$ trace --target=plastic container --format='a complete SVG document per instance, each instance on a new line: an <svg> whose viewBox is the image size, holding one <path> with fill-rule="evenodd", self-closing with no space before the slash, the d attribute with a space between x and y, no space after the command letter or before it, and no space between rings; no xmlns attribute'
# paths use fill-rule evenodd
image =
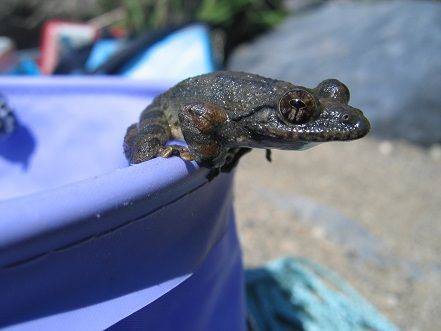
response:
<svg viewBox="0 0 441 331"><path fill-rule="evenodd" d="M11 330L97 330L108 328L119 330L141 329L152 330L245 330L243 275L240 249L236 235L232 202L232 175L221 174L209 183L205 178L207 171L175 157L168 159L158 158L129 168L122 154L122 140L126 127L133 122L152 97L163 89L143 82L133 82L121 78L0 78L0 90L16 113L21 128L0 144L0 328Z"/></svg>

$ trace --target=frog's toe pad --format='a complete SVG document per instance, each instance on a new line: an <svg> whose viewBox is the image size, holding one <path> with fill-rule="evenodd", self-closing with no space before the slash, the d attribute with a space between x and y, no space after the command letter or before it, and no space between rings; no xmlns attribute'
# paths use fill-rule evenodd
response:
<svg viewBox="0 0 441 331"><path fill-rule="evenodd" d="M182 146L176 145L170 145L164 147L160 149L158 155L164 158L167 158L173 156L178 156L182 159L186 161L190 161L195 160L193 156L188 149L188 148Z"/></svg>

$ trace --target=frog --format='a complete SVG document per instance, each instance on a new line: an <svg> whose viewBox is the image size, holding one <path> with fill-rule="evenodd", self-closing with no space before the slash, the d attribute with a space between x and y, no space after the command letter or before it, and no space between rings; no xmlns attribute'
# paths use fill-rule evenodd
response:
<svg viewBox="0 0 441 331"><path fill-rule="evenodd" d="M325 79L314 88L309 88L281 80L264 77L256 74L234 71L218 71L185 79L157 97L141 112L138 122L129 126L124 137L124 153L130 164L137 164L158 157L178 156L185 161L195 161L200 166L212 169L214 174L231 171L237 165L240 158L254 148L266 149L266 158L271 162L271 149L290 150L305 150L323 142L336 141L349 141L364 137L370 130L370 124L362 111L349 105L350 93L348 87L337 79ZM177 140L184 141L186 145L168 142Z"/></svg>

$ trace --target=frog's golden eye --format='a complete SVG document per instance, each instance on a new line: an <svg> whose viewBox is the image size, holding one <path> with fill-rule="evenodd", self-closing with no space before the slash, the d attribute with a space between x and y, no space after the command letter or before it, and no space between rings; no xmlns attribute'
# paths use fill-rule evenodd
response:
<svg viewBox="0 0 441 331"><path fill-rule="evenodd" d="M302 124L307 122L312 116L316 108L315 98L308 92L305 90L299 89L287 92L281 99L279 103L279 110L284 120L290 123L297 124Z"/></svg>

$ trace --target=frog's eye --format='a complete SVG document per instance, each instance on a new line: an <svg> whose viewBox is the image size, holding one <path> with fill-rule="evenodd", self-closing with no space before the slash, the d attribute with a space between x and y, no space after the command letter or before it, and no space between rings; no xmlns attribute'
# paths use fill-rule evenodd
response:
<svg viewBox="0 0 441 331"><path fill-rule="evenodd" d="M281 99L279 103L279 110L284 120L290 123L297 124L302 124L308 121L312 116L316 108L315 98L308 92L305 90L299 89L287 92Z"/></svg>

